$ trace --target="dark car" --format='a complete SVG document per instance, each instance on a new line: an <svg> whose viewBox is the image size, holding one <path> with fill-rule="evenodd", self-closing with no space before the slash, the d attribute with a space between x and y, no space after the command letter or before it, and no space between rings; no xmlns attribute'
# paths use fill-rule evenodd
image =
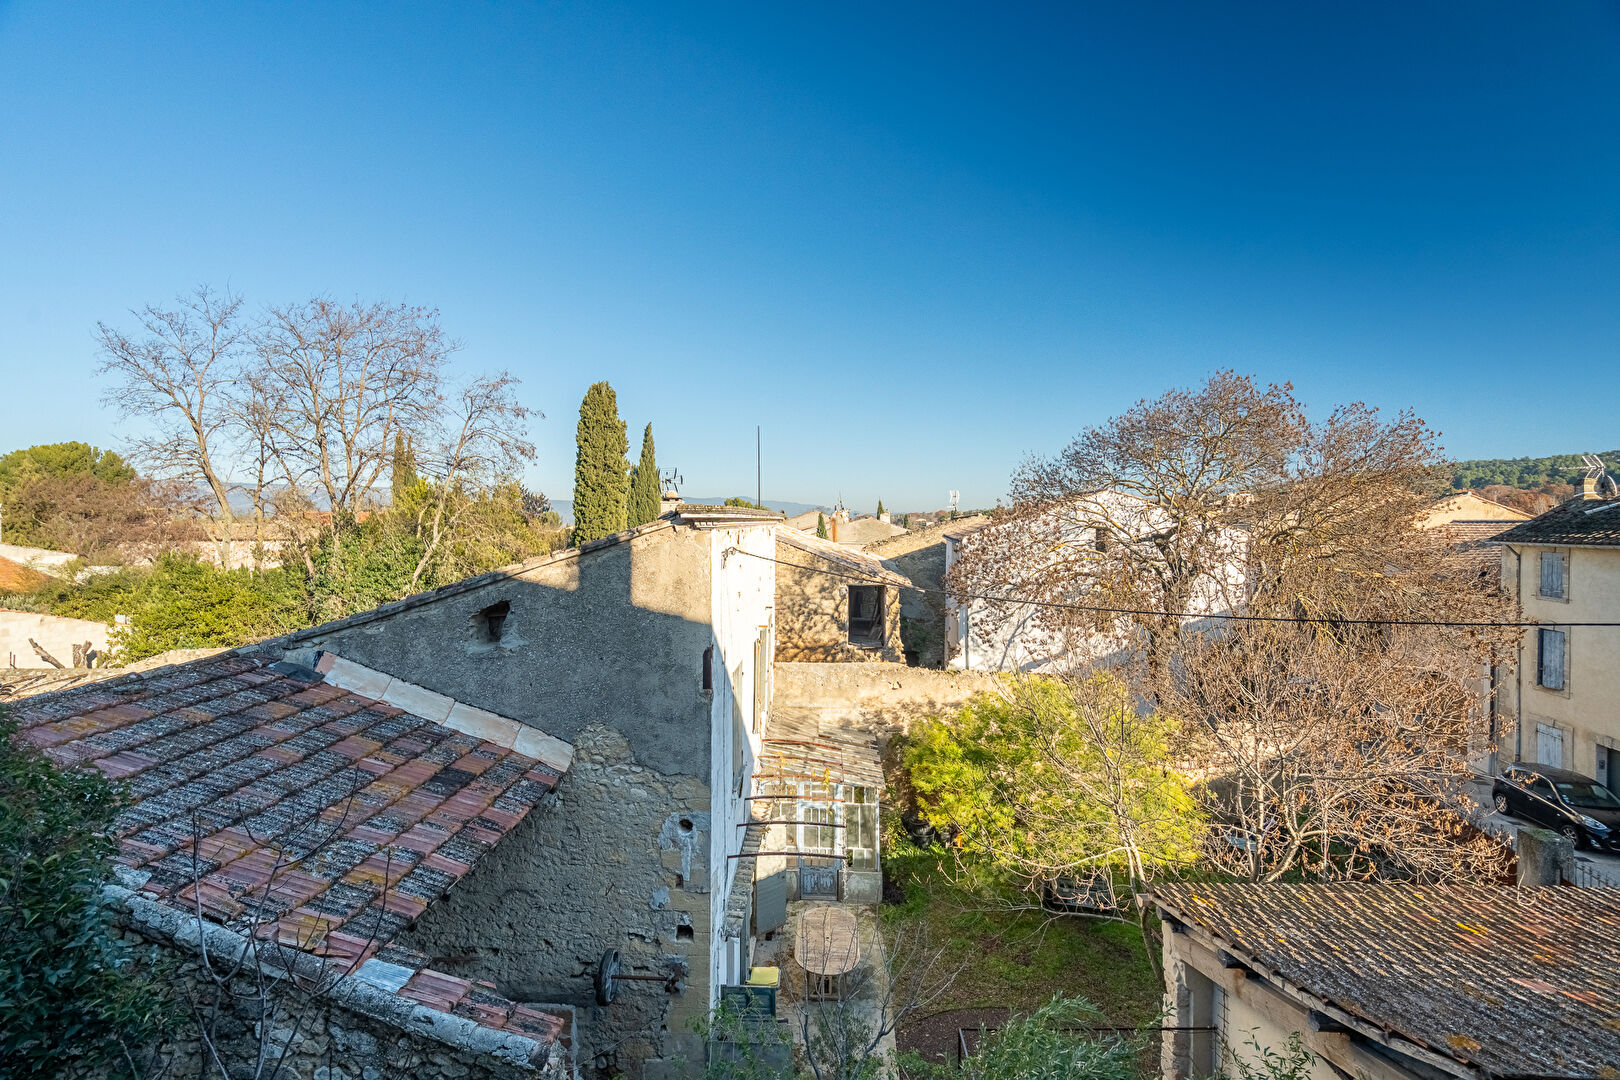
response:
<svg viewBox="0 0 1620 1080"><path fill-rule="evenodd" d="M1519 764L1505 767L1493 783L1493 800L1498 811L1516 816L1559 832L1579 846L1611 852L1620 852L1620 798L1595 780L1567 770L1536 764Z"/></svg>

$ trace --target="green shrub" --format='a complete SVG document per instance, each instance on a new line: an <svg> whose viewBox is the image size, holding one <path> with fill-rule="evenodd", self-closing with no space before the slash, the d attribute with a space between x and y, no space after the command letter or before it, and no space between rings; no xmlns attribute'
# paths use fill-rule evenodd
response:
<svg viewBox="0 0 1620 1080"><path fill-rule="evenodd" d="M117 846L108 831L120 803L110 784L96 772L59 770L36 750L13 739L16 726L0 717L0 1018L0 1076L43 1078L80 1076L94 1069L104 1076L125 1076L131 1059L175 1025L178 1015L157 973L155 949L134 950L116 938L101 892Z"/></svg>

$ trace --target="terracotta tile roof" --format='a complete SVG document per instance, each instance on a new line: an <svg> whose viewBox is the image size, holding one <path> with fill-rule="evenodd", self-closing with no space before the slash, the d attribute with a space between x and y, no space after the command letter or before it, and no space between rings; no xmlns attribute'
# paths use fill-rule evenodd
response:
<svg viewBox="0 0 1620 1080"><path fill-rule="evenodd" d="M315 671L238 654L225 655L27 700L14 709L20 735L61 765L90 765L124 783L133 802L116 819L120 863L146 877L142 893L242 932L270 935L429 1007L474 1018L488 1026L551 1038L560 1035L563 1019L517 1006L469 983L425 969L429 959L390 942L451 888L556 785L560 774L529 757L325 683Z"/></svg>
<svg viewBox="0 0 1620 1080"><path fill-rule="evenodd" d="M1583 499L1578 497L1567 501L1535 518L1515 525L1495 538L1499 542L1550 545L1579 546L1620 546L1620 498L1600 499Z"/></svg>
<svg viewBox="0 0 1620 1080"><path fill-rule="evenodd" d="M777 542L833 564L838 570L900 587L912 587L910 579L886 566L880 558L808 533L785 529L777 532Z"/></svg>
<svg viewBox="0 0 1620 1080"><path fill-rule="evenodd" d="M1474 1066L1488 1076L1608 1077L1620 1059L1620 889L1364 884L1306 885L1198 884L1156 886L1152 898L1169 916L1206 931L1237 958L1331 1006L1438 1054Z"/></svg>

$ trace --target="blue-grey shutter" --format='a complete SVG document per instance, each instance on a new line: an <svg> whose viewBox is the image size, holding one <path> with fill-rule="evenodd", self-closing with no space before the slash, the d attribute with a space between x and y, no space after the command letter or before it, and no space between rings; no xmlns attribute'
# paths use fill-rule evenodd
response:
<svg viewBox="0 0 1620 1080"><path fill-rule="evenodd" d="M1562 631L1541 629L1539 633L1539 684L1547 688L1558 690L1564 689L1565 656L1565 635Z"/></svg>
<svg viewBox="0 0 1620 1080"><path fill-rule="evenodd" d="M1557 552L1540 554L1540 567L1541 581L1540 594L1545 597L1564 598L1563 556Z"/></svg>

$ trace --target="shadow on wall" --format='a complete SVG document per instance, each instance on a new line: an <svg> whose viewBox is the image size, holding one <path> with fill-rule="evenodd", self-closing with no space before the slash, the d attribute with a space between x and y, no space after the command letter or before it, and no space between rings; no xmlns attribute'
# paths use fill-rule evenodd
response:
<svg viewBox="0 0 1620 1080"><path fill-rule="evenodd" d="M714 694L730 690L727 668L712 649L709 536L703 532L668 529L600 547L367 624L338 629L311 644L573 742L576 757L543 811L531 814L445 898L398 938L400 944L429 954L440 971L490 983L514 1000L575 1005L579 1022L575 1051L586 1075L633 1071L641 1060L667 1055L692 1016L706 1013L710 931L710 715ZM619 949L625 973L664 976L684 969L683 990L670 995L658 981L625 982L610 1006L597 1004L594 977L599 960L607 949Z"/></svg>

